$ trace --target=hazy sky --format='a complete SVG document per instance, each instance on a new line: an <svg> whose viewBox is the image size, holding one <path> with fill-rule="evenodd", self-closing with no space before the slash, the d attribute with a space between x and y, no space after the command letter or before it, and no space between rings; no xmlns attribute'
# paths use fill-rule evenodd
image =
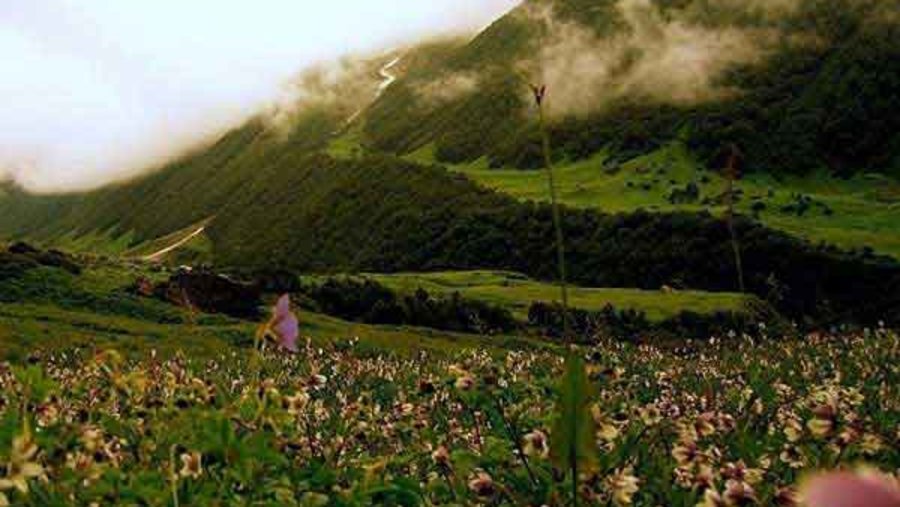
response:
<svg viewBox="0 0 900 507"><path fill-rule="evenodd" d="M5 68L0 73L0 178L12 178L34 191L86 188L131 174L247 117L278 95L281 86L306 65L348 53L385 49L427 34L479 28L516 4L515 0L0 0L0 61Z"/></svg>

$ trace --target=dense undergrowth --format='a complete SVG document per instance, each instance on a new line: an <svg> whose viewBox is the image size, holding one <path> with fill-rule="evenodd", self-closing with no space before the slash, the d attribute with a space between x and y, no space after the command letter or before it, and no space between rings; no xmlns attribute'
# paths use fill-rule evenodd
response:
<svg viewBox="0 0 900 507"><path fill-rule="evenodd" d="M620 340L651 343L677 343L687 336L731 336L740 335L758 338L762 336L794 334L796 330L784 319L761 302L751 303L741 311L731 311L721 310L706 314L691 310L683 310L661 321L651 322L644 313L631 309L618 309L610 305L599 311L590 311L579 308L571 308L567 311L558 303L536 302L529 307L528 322L531 328L549 337L564 338L565 324L567 318L577 342L592 343L599 336Z"/></svg>
<svg viewBox="0 0 900 507"><path fill-rule="evenodd" d="M551 431L562 359L551 353L515 352L494 356L477 351L406 359L383 352L362 351L345 341L330 347L310 347L295 355L241 353L203 361L181 356L123 359L119 354L78 351L32 356L31 366L0 366L0 459L5 465L0 499L19 505L48 506L103 504L172 505L563 505L572 502L570 483L549 458L559 436ZM900 361L897 335L880 330L865 334L815 335L799 340L706 340L673 353L646 346L607 344L579 351L588 359L590 414L597 428L589 447L595 467L584 469L576 491L582 505L797 505L795 485L810 471L865 462L889 472L900 467Z"/></svg>

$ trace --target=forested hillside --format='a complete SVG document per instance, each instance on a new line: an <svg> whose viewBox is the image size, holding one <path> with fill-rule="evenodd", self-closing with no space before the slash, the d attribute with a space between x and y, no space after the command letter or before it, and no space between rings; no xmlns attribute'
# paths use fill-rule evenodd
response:
<svg viewBox="0 0 900 507"><path fill-rule="evenodd" d="M275 265L310 272L386 272L452 269L493 268L519 271L544 280L555 276L550 207L521 202L478 188L461 176L452 176L440 168L421 167L386 156L345 162L318 155L301 164L305 169L281 178L262 177L257 185L219 215L208 232L217 248L217 259L224 264L247 266ZM723 221L705 213L603 215L595 211L567 210L564 216L572 280L585 286L656 288L665 285L716 291L733 291L738 285L727 227ZM867 320L898 317L894 310L900 307L900 265L889 259L845 254L833 249L822 249L743 219L737 225L745 256L745 271L751 291L795 317L839 320L865 314ZM864 294L881 293L881 299L860 297Z"/></svg>
<svg viewBox="0 0 900 507"><path fill-rule="evenodd" d="M356 160L338 160L325 155L294 152L281 155L274 164L257 167L247 179L236 183L230 195L214 209L203 209L203 194L181 192L162 209L154 206L157 193L130 197L128 208L117 211L121 224L136 224L131 237L154 234L156 225L181 213L184 221L212 215L206 231L212 245L212 258L219 266L250 268L278 267L308 272L384 272L490 268L518 271L543 280L555 277L550 208L545 205L526 203L477 187L465 178L438 167L423 167L392 157L368 157ZM604 215L595 211L568 210L564 215L572 281L588 286L656 289L664 285L700 290L735 291L738 283L727 228L722 220L702 213ZM743 219L737 225L745 254L744 267L749 290L794 318L873 321L897 318L900 268L895 261L824 250ZM72 209L69 220L88 207L84 204L63 203ZM877 293L885 297L876 299L864 296Z"/></svg>

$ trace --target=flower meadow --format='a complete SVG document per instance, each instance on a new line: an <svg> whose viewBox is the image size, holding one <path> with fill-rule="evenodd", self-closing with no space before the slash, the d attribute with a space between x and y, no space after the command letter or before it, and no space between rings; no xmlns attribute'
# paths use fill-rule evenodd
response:
<svg viewBox="0 0 900 507"><path fill-rule="evenodd" d="M856 477L875 477L888 490L900 464L900 336L886 330L870 332L754 342L747 338L695 341L677 349L610 342L570 351L461 352L443 357L421 354L412 358L364 348L352 340L321 347L300 343L295 354L276 349L227 354L214 360L193 360L185 356L127 358L117 352L76 350L34 356L28 366L0 366L0 505L573 505L685 505L689 506L800 505L802 485L813 471L846 469L819 490ZM560 423L567 354L584 360L584 412L590 420L586 455L578 454L577 482L558 459L557 443L573 438Z"/></svg>

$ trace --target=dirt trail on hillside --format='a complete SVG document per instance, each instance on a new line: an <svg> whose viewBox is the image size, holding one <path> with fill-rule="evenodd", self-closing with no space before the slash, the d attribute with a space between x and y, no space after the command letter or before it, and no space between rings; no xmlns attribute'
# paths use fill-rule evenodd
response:
<svg viewBox="0 0 900 507"><path fill-rule="evenodd" d="M206 224L198 228L185 237L170 245L152 254L142 257L142 260L149 261L156 261L158 260L167 254L183 246L201 234L206 231Z"/></svg>
<svg viewBox="0 0 900 507"><path fill-rule="evenodd" d="M400 62L402 57L398 56L393 59L382 67L379 71L379 75L384 79L379 84L374 96L373 102L380 98L383 93L397 80L397 76L390 71ZM370 105L366 105L355 112L345 121L345 127L351 125ZM335 134L339 134L342 130L338 130Z"/></svg>

